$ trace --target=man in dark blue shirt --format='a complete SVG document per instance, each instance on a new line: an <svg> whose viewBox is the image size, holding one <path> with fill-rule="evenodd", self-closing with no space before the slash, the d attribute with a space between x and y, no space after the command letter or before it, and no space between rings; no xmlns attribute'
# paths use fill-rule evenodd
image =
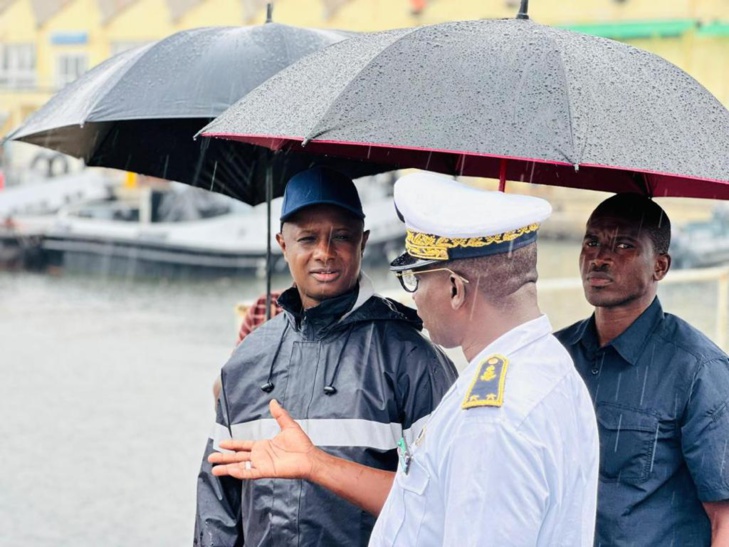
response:
<svg viewBox="0 0 729 547"><path fill-rule="evenodd" d="M670 267L670 220L656 202L636 194L618 194L602 202L589 218L580 256L580 268L586 300L595 307L594 315L555 334L570 353L594 400L598 421L601 449L596 546L708 546L729 545L729 357L706 337L677 316L664 313L656 294L658 282L664 278Z"/></svg>

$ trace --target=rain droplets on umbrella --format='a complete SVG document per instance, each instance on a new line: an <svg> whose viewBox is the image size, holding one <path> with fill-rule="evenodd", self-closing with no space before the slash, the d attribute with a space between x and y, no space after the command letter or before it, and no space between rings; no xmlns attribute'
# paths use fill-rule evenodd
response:
<svg viewBox="0 0 729 547"><path fill-rule="evenodd" d="M350 39L309 56L274 79L268 81L205 128L204 134L260 144L271 148L383 161L402 167L423 168L459 176L478 176L608 191L638 191L659 195L729 198L729 112L712 95L681 70L657 56L622 43L518 20L466 21L375 33Z"/></svg>

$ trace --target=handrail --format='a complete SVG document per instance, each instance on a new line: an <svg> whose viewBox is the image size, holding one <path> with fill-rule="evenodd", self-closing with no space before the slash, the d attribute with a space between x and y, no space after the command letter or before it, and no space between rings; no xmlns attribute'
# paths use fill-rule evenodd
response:
<svg viewBox="0 0 729 547"><path fill-rule="evenodd" d="M712 268L691 269L670 271L661 284L673 284L717 281L718 287L716 317L716 331L714 339L715 343L725 350L729 352L729 267L716 267ZM580 278L554 278L552 279L541 279L538 283L538 289L540 293L564 290L582 289L582 282Z"/></svg>
<svg viewBox="0 0 729 547"><path fill-rule="evenodd" d="M670 271L665 279L661 281L661 285L716 281L718 285L717 304L715 321L716 325L715 332L713 339L716 344L729 353L729 267L716 267L712 268L691 269ZM566 290L582 290L582 281L577 276L568 278L540 278L537 285L539 294L542 296L549 293ZM393 290L381 292L386 296L390 297L407 305L413 306L412 296L400 290Z"/></svg>

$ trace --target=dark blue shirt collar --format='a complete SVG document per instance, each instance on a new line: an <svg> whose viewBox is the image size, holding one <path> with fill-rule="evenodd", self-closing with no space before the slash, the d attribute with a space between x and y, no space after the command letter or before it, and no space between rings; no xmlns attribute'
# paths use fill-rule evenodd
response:
<svg viewBox="0 0 729 547"><path fill-rule="evenodd" d="M651 334L663 317L662 307L657 296L648 308L620 335L604 347L613 347L625 361L632 365L637 363L645 348ZM601 349L599 346L594 313L589 319L581 323L568 342L572 345L580 342L587 351L594 353Z"/></svg>

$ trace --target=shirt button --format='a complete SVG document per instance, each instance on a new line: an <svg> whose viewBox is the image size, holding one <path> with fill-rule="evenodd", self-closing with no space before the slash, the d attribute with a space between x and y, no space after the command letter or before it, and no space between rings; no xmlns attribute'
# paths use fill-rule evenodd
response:
<svg viewBox="0 0 729 547"><path fill-rule="evenodd" d="M599 373L599 369L597 368L592 368L591 371L592 375L597 375Z"/></svg>

